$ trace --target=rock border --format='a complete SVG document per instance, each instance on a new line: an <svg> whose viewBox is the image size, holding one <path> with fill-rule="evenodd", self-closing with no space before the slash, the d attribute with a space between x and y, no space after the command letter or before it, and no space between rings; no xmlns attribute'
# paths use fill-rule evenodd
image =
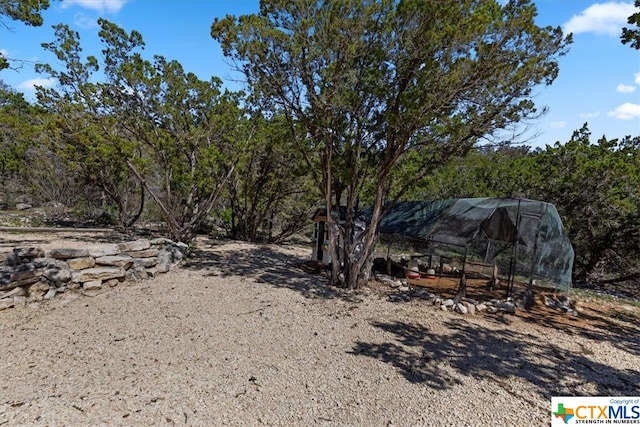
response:
<svg viewBox="0 0 640 427"><path fill-rule="evenodd" d="M383 274L375 274L375 279L397 291L389 295L389 299L394 302L404 302L409 301L413 298L419 299L440 307L441 310L446 311L452 310L464 315L469 314L473 315L482 312L486 312L492 314L500 313L515 314L517 309L524 310L526 306L527 294L523 291L514 292L513 297L509 297L505 300L495 299L484 301L480 301L465 297L461 298L457 303L452 298L443 298L434 293L422 288L409 286L406 280L396 279L390 276ZM544 296L544 304L549 307L559 309L571 316L579 316L576 307L572 307L568 296L564 295L557 301Z"/></svg>
<svg viewBox="0 0 640 427"><path fill-rule="evenodd" d="M142 239L118 243L98 244L87 249L67 248L55 248L47 252L37 247L18 247L4 257L0 265L0 310L24 305L28 303L52 299L57 295L69 291L77 291L90 296L100 293L105 286L113 287L123 282L145 280L167 272L174 266L179 264L188 254L188 247L185 243L177 242L164 238L151 239Z"/></svg>

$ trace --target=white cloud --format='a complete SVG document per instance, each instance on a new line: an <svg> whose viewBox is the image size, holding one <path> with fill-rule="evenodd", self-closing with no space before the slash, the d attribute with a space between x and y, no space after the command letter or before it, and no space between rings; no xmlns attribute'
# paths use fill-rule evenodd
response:
<svg viewBox="0 0 640 427"><path fill-rule="evenodd" d="M106 12L109 13L116 13L120 11L126 2L128 0L63 0L62 7L67 8L76 5L80 7L96 11L102 13Z"/></svg>
<svg viewBox="0 0 640 427"><path fill-rule="evenodd" d="M0 56L7 58L9 55L9 53L7 49L4 49L0 48Z"/></svg>
<svg viewBox="0 0 640 427"><path fill-rule="evenodd" d="M617 92L622 93L633 93L636 89L636 87L631 85L629 85L619 84L616 88Z"/></svg>
<svg viewBox="0 0 640 427"><path fill-rule="evenodd" d="M637 12L632 2L620 2L611 1L604 3L597 3L590 6L579 14L574 16L567 22L563 26L566 33L578 33L591 32L613 36L619 36L621 32L621 28L627 24L627 20L629 16Z"/></svg>
<svg viewBox="0 0 640 427"><path fill-rule="evenodd" d="M21 83L17 86L19 89L28 90L34 90L36 86L49 87L55 84L55 79L49 78L37 78L33 79L27 80Z"/></svg>
<svg viewBox="0 0 640 427"><path fill-rule="evenodd" d="M640 104L624 103L613 110L607 113L607 115L615 118L621 120L630 120L636 118L640 118Z"/></svg>
<svg viewBox="0 0 640 427"><path fill-rule="evenodd" d="M566 127L566 122L564 121L554 121L549 124L550 127L554 129L561 129Z"/></svg>
<svg viewBox="0 0 640 427"><path fill-rule="evenodd" d="M80 14L76 14L74 17L74 22L79 28L86 29L90 29L99 28L98 24L97 19L89 17L81 13Z"/></svg>
<svg viewBox="0 0 640 427"><path fill-rule="evenodd" d="M640 71L639 73L635 73L634 76L634 81L636 84L640 84Z"/></svg>
<svg viewBox="0 0 640 427"><path fill-rule="evenodd" d="M579 115L580 118L583 119L589 119L596 118L600 116L600 112L598 110L597 112L581 113Z"/></svg>

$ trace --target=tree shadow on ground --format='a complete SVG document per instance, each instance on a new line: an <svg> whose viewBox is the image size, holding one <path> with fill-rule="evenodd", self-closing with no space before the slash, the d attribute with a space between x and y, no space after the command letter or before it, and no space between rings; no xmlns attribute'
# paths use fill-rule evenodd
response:
<svg viewBox="0 0 640 427"><path fill-rule="evenodd" d="M463 319L454 319L444 323L449 330L441 334L433 332L421 325L402 322L372 322L372 326L392 334L395 340L381 344L377 343L357 342L349 353L372 358L391 365L398 369L409 382L426 384L432 387L447 388L462 383L462 377L470 377L474 379L495 381L509 393L517 395L518 391L510 385L512 379L519 378L533 385L537 391L546 397L557 395L584 395L584 387L595 387L598 395L631 395L637 392L637 386L640 382L640 371L628 369L617 369L589 359L589 349L576 353L547 342L542 342L535 336L506 329L495 330L468 322Z"/></svg>
<svg viewBox="0 0 640 427"><path fill-rule="evenodd" d="M561 329L568 337L581 336L597 342L606 341L618 348L640 356L640 339L637 326L640 318L624 311L621 304L614 306L604 306L600 307L593 305L582 311L576 316L571 316L558 309L552 313L548 309L539 313L533 310L520 316L526 322L554 329Z"/></svg>
<svg viewBox="0 0 640 427"><path fill-rule="evenodd" d="M216 276L223 277L240 276L281 288L287 288L298 292L307 298L331 299L336 298L351 302L357 302L361 300L357 293L338 288L330 285L324 276L308 274L299 267L306 260L287 253L283 250L279 250L279 246L266 244L216 252L209 250L195 250L185 267L194 270L202 270L204 276Z"/></svg>

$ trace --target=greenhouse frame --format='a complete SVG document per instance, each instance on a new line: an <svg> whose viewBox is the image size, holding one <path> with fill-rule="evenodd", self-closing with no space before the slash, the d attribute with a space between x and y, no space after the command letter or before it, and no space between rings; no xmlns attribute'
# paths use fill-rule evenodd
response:
<svg viewBox="0 0 640 427"><path fill-rule="evenodd" d="M461 273L472 272L471 265L491 266L507 280L507 296L511 293L515 282L526 285L530 290L534 285L565 291L571 289L574 252L557 210L552 203L518 198L461 198L429 201L400 201L387 204L379 225L380 243L385 244L401 241L408 242L419 252L426 252L441 259L456 259L461 261Z"/></svg>

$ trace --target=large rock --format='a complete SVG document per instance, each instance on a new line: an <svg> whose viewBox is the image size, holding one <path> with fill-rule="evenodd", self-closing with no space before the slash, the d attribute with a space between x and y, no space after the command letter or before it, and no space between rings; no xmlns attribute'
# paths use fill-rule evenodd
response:
<svg viewBox="0 0 640 427"><path fill-rule="evenodd" d="M55 296L57 292L57 289L55 288L50 288L46 294L44 295L44 299L47 300L53 299Z"/></svg>
<svg viewBox="0 0 640 427"><path fill-rule="evenodd" d="M2 263L5 265L10 266L14 266L19 265L22 261L22 260L17 254L13 253L9 253L8 255L7 253Z"/></svg>
<svg viewBox="0 0 640 427"><path fill-rule="evenodd" d="M454 305L454 310L462 314L467 314L468 310L463 304L459 303L458 303Z"/></svg>
<svg viewBox="0 0 640 427"><path fill-rule="evenodd" d="M55 284L56 286L60 286L62 283L66 283L70 281L72 277L72 271L68 266L59 264L53 264L46 268L43 273L44 277Z"/></svg>
<svg viewBox="0 0 640 427"><path fill-rule="evenodd" d="M111 279L124 277L126 272L124 268L118 267L97 267L73 272L72 277L72 281L82 283L95 280L107 280Z"/></svg>
<svg viewBox="0 0 640 427"><path fill-rule="evenodd" d="M162 246L171 245L175 244L171 239L165 238L155 238L150 241L151 244L155 246Z"/></svg>
<svg viewBox="0 0 640 427"><path fill-rule="evenodd" d="M37 282L40 281L41 277L40 275L35 275L37 276L30 277L16 281L11 282L10 284L5 286L5 289L28 286Z"/></svg>
<svg viewBox="0 0 640 427"><path fill-rule="evenodd" d="M39 258L44 257L44 250L40 248L32 247L26 248L15 248L13 251L14 254L21 258Z"/></svg>
<svg viewBox="0 0 640 427"><path fill-rule="evenodd" d="M11 296L11 298L6 298L0 299L0 310L2 310L13 307L14 305L14 300Z"/></svg>
<svg viewBox="0 0 640 427"><path fill-rule="evenodd" d="M118 246L119 251L124 253L131 252L140 251L148 249L152 246L148 239L138 239L140 240L119 243Z"/></svg>
<svg viewBox="0 0 640 427"><path fill-rule="evenodd" d="M28 288L27 292L29 296L29 301L41 301L43 298L46 292L50 289L50 285L45 281L42 280L34 284L29 287Z"/></svg>
<svg viewBox="0 0 640 427"><path fill-rule="evenodd" d="M28 293L41 292L45 292L49 290L50 286L47 282L40 281L28 287Z"/></svg>
<svg viewBox="0 0 640 427"><path fill-rule="evenodd" d="M153 257L155 258L135 258L134 261L134 266L138 267L142 267L149 268L156 266L158 264L158 260L157 257Z"/></svg>
<svg viewBox="0 0 640 427"><path fill-rule="evenodd" d="M145 280L149 278L149 274L146 268L142 266L135 266L133 269L133 274L136 279L141 280Z"/></svg>
<svg viewBox="0 0 640 427"><path fill-rule="evenodd" d="M516 312L516 307L514 303L512 302L502 302L498 304L496 308L500 311L504 311L511 314L515 314Z"/></svg>
<svg viewBox="0 0 640 427"><path fill-rule="evenodd" d="M120 283L121 279L110 279L103 282L104 287L105 286L114 287L118 285Z"/></svg>
<svg viewBox="0 0 640 427"><path fill-rule="evenodd" d="M0 290L2 287L2 285L9 283L11 280L11 276L13 272L14 268L15 267L9 266L1 266L0 269Z"/></svg>
<svg viewBox="0 0 640 427"><path fill-rule="evenodd" d="M177 242L176 244L175 242L175 247L185 256L187 256L189 253L189 245L183 242Z"/></svg>
<svg viewBox="0 0 640 427"><path fill-rule="evenodd" d="M34 258L29 262L37 268L53 266L58 266L67 268L68 267L66 263L66 262L59 260L54 259L54 258L43 257L41 258Z"/></svg>
<svg viewBox="0 0 640 427"><path fill-rule="evenodd" d="M86 290L100 290L102 287L102 281L100 280L91 280L93 281L88 281L83 283L83 289Z"/></svg>
<svg viewBox="0 0 640 427"><path fill-rule="evenodd" d="M45 269L35 267L32 263L17 265L16 267L4 266L0 268L0 290L12 288L16 286L21 286L24 284L37 282ZM37 281L32 279L37 278Z"/></svg>
<svg viewBox="0 0 640 427"><path fill-rule="evenodd" d="M102 244L88 249L91 257L96 258L113 255L117 255L121 252L117 244Z"/></svg>
<svg viewBox="0 0 640 427"><path fill-rule="evenodd" d="M472 315L474 315L476 312L476 305L472 304L469 304L465 307L468 309L468 313Z"/></svg>
<svg viewBox="0 0 640 427"><path fill-rule="evenodd" d="M80 270L94 267L97 261L93 257L87 256L89 257L72 258L67 260L68 267L72 270Z"/></svg>
<svg viewBox="0 0 640 427"><path fill-rule="evenodd" d="M127 269L133 264L134 260L130 256L126 255L114 255L112 256L106 256L97 258L95 261L97 265L112 266L123 267L121 268Z"/></svg>
<svg viewBox="0 0 640 427"><path fill-rule="evenodd" d="M149 258L156 257L159 253L159 249L155 248L150 248L145 250L139 251L135 251L127 252L126 255L128 255L132 257L133 258Z"/></svg>
<svg viewBox="0 0 640 427"><path fill-rule="evenodd" d="M25 296L15 296L14 298L13 296L14 303L14 307L22 307L26 305L27 301L27 297Z"/></svg>
<svg viewBox="0 0 640 427"><path fill-rule="evenodd" d="M157 258L157 264L155 270L160 273L165 273L169 271L172 264L173 257L171 252L166 250L161 250Z"/></svg>
<svg viewBox="0 0 640 427"><path fill-rule="evenodd" d="M64 260L74 258L89 257L90 255L89 251L86 249L61 248L60 248L56 249L52 249L49 253L49 257L57 259L62 259Z"/></svg>
<svg viewBox="0 0 640 427"><path fill-rule="evenodd" d="M26 296L26 291L21 287L17 287L7 292L3 295L3 298L6 298L20 296Z"/></svg>

